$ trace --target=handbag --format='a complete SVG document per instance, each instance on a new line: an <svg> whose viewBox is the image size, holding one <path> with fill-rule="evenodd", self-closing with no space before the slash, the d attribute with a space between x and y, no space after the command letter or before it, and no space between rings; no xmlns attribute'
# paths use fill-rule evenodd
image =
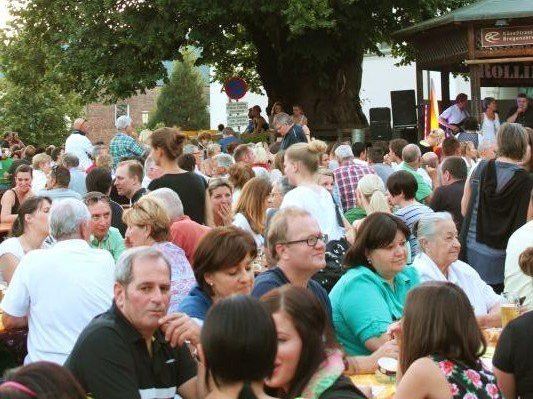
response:
<svg viewBox="0 0 533 399"><path fill-rule="evenodd" d="M312 279L316 281L329 293L333 287L346 271L343 266L344 257L350 245L346 238L344 237L338 240L331 240L326 243L325 256L326 266L315 274ZM344 228L343 220L337 205L335 205L336 217L340 226Z"/></svg>

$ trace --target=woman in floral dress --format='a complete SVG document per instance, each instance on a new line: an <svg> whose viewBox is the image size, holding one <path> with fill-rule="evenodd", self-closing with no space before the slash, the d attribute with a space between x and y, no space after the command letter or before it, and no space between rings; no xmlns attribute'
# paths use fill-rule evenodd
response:
<svg viewBox="0 0 533 399"><path fill-rule="evenodd" d="M419 398L442 399L501 399L502 396L496 384L496 380L492 372L485 368L480 359L486 349L486 342L477 324L473 310L466 295L458 286L448 282L430 282L413 289L408 295L404 310L404 318L401 330L400 360L398 377L399 381L395 399L415 399Z"/></svg>

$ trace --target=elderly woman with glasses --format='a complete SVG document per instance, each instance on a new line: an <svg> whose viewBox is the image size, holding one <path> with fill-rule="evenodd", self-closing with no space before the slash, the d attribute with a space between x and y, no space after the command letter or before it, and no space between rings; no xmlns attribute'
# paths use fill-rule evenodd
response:
<svg viewBox="0 0 533 399"><path fill-rule="evenodd" d="M175 312L182 301L188 294L194 285L195 281L193 272L189 263L183 250L169 241L170 229L170 219L162 203L156 199L150 196L145 196L131 206L132 207L124 212L123 219L127 226L125 237L127 247L147 246L151 246L163 253L171 266L171 297L169 313Z"/></svg>
<svg viewBox="0 0 533 399"><path fill-rule="evenodd" d="M406 265L407 257L406 241L410 234L410 230L401 219L387 213L377 212L366 217L360 227L355 241L346 254L344 263L347 270L330 292L330 296L333 312L333 322L338 339L348 355L370 355L388 342L391 338L388 332L389 326L402 317L404 302L409 291L420 282L416 268Z"/></svg>
<svg viewBox="0 0 533 399"><path fill-rule="evenodd" d="M500 310L502 299L489 285L482 280L478 272L465 262L458 260L461 247L456 226L451 215L445 211L425 215L419 220L416 232L421 251L415 258L413 264L417 269L423 282L428 281L449 281L459 286L466 294L473 308L478 321L481 327L493 327L501 325Z"/></svg>

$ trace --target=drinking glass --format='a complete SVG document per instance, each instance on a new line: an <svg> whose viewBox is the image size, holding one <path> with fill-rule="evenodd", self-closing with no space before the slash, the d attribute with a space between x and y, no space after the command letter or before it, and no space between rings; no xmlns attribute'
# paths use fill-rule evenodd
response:
<svg viewBox="0 0 533 399"><path fill-rule="evenodd" d="M501 295L506 300L501 306L501 315L502 329L511 321L517 318L520 314L520 300L519 296L515 293L510 292L506 292Z"/></svg>

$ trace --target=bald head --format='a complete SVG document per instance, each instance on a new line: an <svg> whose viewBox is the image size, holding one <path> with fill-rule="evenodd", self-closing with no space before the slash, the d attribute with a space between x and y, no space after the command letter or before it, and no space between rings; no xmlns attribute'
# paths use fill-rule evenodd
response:
<svg viewBox="0 0 533 399"><path fill-rule="evenodd" d="M438 166L439 160L437 154L433 152L428 152L424 154L423 154L421 159L422 165L427 166L429 166L433 168L437 168Z"/></svg>
<svg viewBox="0 0 533 399"><path fill-rule="evenodd" d="M88 124L85 118L77 118L74 122L72 126L72 129L81 131L85 133L88 133Z"/></svg>
<svg viewBox="0 0 533 399"><path fill-rule="evenodd" d="M419 147L417 145L413 144L408 144L403 148L402 153L402 160L406 163L411 165L409 166L413 166L413 164L418 164L420 161L421 155L421 151Z"/></svg>

